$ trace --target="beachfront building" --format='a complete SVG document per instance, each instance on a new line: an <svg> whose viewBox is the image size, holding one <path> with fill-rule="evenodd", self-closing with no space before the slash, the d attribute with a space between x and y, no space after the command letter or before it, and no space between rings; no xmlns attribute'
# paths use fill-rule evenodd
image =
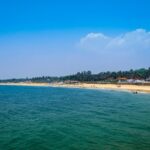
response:
<svg viewBox="0 0 150 150"><path fill-rule="evenodd" d="M69 84L75 84L80 82L73 80L67 80L65 81L64 82L64 83Z"/></svg>
<svg viewBox="0 0 150 150"><path fill-rule="evenodd" d="M133 84L131 83L136 84L140 84L145 83L145 80L135 79L129 79L128 78L127 83L130 83Z"/></svg>
<svg viewBox="0 0 150 150"><path fill-rule="evenodd" d="M121 77L116 79L118 80L118 83L126 83L127 82L127 78Z"/></svg>
<svg viewBox="0 0 150 150"><path fill-rule="evenodd" d="M122 78L118 78L118 83L123 83L136 84L142 84L147 82L144 80L136 79L132 79Z"/></svg>
<svg viewBox="0 0 150 150"><path fill-rule="evenodd" d="M150 77L149 77L145 80L148 82L150 82Z"/></svg>

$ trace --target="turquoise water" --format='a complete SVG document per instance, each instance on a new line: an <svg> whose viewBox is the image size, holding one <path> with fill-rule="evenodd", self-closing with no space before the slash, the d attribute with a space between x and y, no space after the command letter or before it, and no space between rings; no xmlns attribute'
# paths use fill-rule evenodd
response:
<svg viewBox="0 0 150 150"><path fill-rule="evenodd" d="M0 86L0 150L150 150L150 94L134 94L127 92L120 92L100 90L73 89L61 88L39 87L30 87L8 86Z"/></svg>

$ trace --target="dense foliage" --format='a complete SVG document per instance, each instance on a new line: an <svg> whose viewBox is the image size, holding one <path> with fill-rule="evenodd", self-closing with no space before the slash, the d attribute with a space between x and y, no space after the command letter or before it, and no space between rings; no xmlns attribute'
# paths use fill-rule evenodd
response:
<svg viewBox="0 0 150 150"><path fill-rule="evenodd" d="M51 77L47 76L31 78L19 79L18 79L0 80L0 82L51 82L66 81L70 81L91 82L98 81L113 82L118 81L120 79L135 79L146 80L150 79L150 68L146 69L142 68L142 69L126 71L110 72L103 72L96 74L92 74L92 72L90 71L85 71L76 73L78 74L71 75L60 77Z"/></svg>

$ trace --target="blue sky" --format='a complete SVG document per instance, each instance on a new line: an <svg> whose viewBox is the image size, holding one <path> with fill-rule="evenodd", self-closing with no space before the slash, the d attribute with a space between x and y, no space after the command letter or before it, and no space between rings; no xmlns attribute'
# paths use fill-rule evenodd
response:
<svg viewBox="0 0 150 150"><path fill-rule="evenodd" d="M96 73L101 71L114 70L126 70L132 68L149 67L150 63L148 57L150 49L150 8L149 10L150 0L85 0L76 0L72 1L68 0L57 0L53 1L47 0L12 0L6 0L0 2L0 78L27 77L46 75L65 75L74 73L78 71L91 70Z"/></svg>

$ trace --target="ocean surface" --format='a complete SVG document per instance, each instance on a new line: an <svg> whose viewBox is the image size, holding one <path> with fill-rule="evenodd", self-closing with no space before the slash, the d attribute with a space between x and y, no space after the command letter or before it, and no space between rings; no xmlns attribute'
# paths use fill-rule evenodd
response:
<svg viewBox="0 0 150 150"><path fill-rule="evenodd" d="M128 92L124 92L104 90L73 89L69 88L34 87L12 86L0 86L0 150L150 150L150 94L135 94Z"/></svg>

